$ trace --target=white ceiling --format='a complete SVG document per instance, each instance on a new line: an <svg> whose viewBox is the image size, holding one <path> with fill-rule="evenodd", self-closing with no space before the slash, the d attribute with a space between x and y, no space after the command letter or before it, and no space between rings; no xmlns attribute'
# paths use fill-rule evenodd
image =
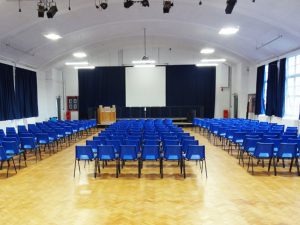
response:
<svg viewBox="0 0 300 225"><path fill-rule="evenodd" d="M257 63L286 53L300 48L300 0L258 0L254 3L250 0L239 0L231 16L224 13L226 0L202 0L203 4L199 6L197 0L174 0L174 5L169 14L162 14L162 0L150 0L150 7L145 8L137 4L128 9L123 8L123 0L108 0L108 9L100 11L95 9L94 0L71 0L72 11L68 11L68 0L57 0L58 12L53 19L41 18L37 17L36 5L37 1L21 0L22 12L18 14L18 0L0 0L0 56L10 58L19 63L32 66L36 68L41 68L68 57L75 50L88 50L90 55L101 49L134 47L143 34L142 28L146 27L150 46L161 47L184 47L199 51L202 47L211 46L216 48L221 54L225 55L233 61L242 59L252 63ZM236 25L240 27L239 33L235 36L225 37L218 35L218 30L225 25ZM49 32L59 33L63 38L55 42L45 39L42 35ZM279 34L283 37L262 48L257 50L257 47L277 37Z"/></svg>

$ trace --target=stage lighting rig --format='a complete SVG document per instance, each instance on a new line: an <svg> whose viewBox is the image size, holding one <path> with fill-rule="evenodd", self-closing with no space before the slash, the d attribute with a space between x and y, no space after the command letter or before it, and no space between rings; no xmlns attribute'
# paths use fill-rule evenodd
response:
<svg viewBox="0 0 300 225"><path fill-rule="evenodd" d="M169 13L169 12L171 8L172 6L173 8L174 4L171 0L164 0L163 5L163 13Z"/></svg>
<svg viewBox="0 0 300 225"><path fill-rule="evenodd" d="M225 13L227 14L231 14L233 10L233 9L235 6L237 2L237 0L227 0L226 2L226 6Z"/></svg>
<svg viewBox="0 0 300 225"><path fill-rule="evenodd" d="M125 0L124 3L124 7L126 8L130 8L134 3L134 1L130 0Z"/></svg>
<svg viewBox="0 0 300 225"><path fill-rule="evenodd" d="M147 0L142 0L141 3L143 7L149 7L149 1Z"/></svg>
<svg viewBox="0 0 300 225"><path fill-rule="evenodd" d="M96 0L95 3L96 10L97 9L101 8L101 9L105 10L108 6L107 0L97 0L99 1Z"/></svg>
<svg viewBox="0 0 300 225"><path fill-rule="evenodd" d="M53 18L55 14L56 14L58 10L56 4L56 2L52 1L49 3L49 10L47 12L47 17L49 18Z"/></svg>

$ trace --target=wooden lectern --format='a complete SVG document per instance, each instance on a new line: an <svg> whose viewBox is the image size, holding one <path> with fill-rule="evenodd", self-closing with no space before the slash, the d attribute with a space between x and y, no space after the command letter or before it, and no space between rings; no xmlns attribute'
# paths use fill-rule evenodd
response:
<svg viewBox="0 0 300 225"><path fill-rule="evenodd" d="M98 116L98 123L101 125L109 125L115 122L116 122L116 108L114 104L112 107L105 106L104 108L101 104L98 108L97 112Z"/></svg>

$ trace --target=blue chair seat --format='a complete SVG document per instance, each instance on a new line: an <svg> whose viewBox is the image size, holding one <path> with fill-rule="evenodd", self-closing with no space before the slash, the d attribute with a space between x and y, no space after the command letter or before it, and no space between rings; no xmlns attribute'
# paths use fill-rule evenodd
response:
<svg viewBox="0 0 300 225"><path fill-rule="evenodd" d="M6 150L6 154L9 155L14 155L15 154L14 150ZM24 152L24 150L19 150L19 154L25 153Z"/></svg>
<svg viewBox="0 0 300 225"><path fill-rule="evenodd" d="M154 155L146 155L145 158L145 160L156 160L156 156Z"/></svg>
<svg viewBox="0 0 300 225"><path fill-rule="evenodd" d="M12 158L14 157L10 155L8 155L4 158L6 159L2 159L0 155L0 161L6 161L11 159Z"/></svg>
<svg viewBox="0 0 300 225"><path fill-rule="evenodd" d="M134 155L129 155L125 154L123 156L123 160L134 160L136 159L132 156Z"/></svg>
<svg viewBox="0 0 300 225"><path fill-rule="evenodd" d="M179 160L179 159L178 155L169 155L167 159L168 160Z"/></svg>
<svg viewBox="0 0 300 225"><path fill-rule="evenodd" d="M86 155L80 155L79 159L82 160L90 160L90 156Z"/></svg>
<svg viewBox="0 0 300 225"><path fill-rule="evenodd" d="M101 155L101 160L112 160L114 159L110 156L112 155Z"/></svg>

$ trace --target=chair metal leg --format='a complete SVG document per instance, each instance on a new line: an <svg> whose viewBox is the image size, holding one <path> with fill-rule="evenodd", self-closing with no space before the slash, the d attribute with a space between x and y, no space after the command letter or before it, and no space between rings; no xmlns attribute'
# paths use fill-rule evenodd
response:
<svg viewBox="0 0 300 225"><path fill-rule="evenodd" d="M76 160L75 158L74 169L74 177L75 179L75 175L76 165Z"/></svg>
<svg viewBox="0 0 300 225"><path fill-rule="evenodd" d="M12 160L13 164L16 174L17 172L17 171L13 157Z"/></svg>
<svg viewBox="0 0 300 225"><path fill-rule="evenodd" d="M295 162L296 160L297 173L299 177L300 175L299 166L299 162L297 156Z"/></svg>
<svg viewBox="0 0 300 225"><path fill-rule="evenodd" d="M94 178L96 178L97 174L97 173L98 159L95 159L95 163L94 174Z"/></svg>
<svg viewBox="0 0 300 225"><path fill-rule="evenodd" d="M293 171L292 170L293 162L294 162L294 158L292 158L291 160L290 169L289 167L289 172Z"/></svg>
<svg viewBox="0 0 300 225"><path fill-rule="evenodd" d="M277 173L276 167L277 165L277 160L276 162L275 157L273 157L274 170L274 174L276 177Z"/></svg>
<svg viewBox="0 0 300 225"><path fill-rule="evenodd" d="M142 177L141 176L141 161L142 160L138 159L138 178Z"/></svg>
<svg viewBox="0 0 300 225"><path fill-rule="evenodd" d="M163 161L164 160L160 159L160 173L162 179L163 177Z"/></svg>
<svg viewBox="0 0 300 225"><path fill-rule="evenodd" d="M250 154L249 157L248 164L247 171L249 171L249 166L250 168L249 164L250 166Z"/></svg>
<svg viewBox="0 0 300 225"><path fill-rule="evenodd" d="M186 178L186 174L185 165L185 161L186 160L182 159L182 163L183 171L184 178Z"/></svg>
<svg viewBox="0 0 300 225"><path fill-rule="evenodd" d="M251 157L252 165L252 175L254 175L253 162L253 157Z"/></svg>
<svg viewBox="0 0 300 225"><path fill-rule="evenodd" d="M10 166L10 163L8 159L7 161L7 165L8 163L7 170L7 176L6 176L8 179L8 174Z"/></svg>
<svg viewBox="0 0 300 225"><path fill-rule="evenodd" d="M78 160L78 163L79 173L81 173L80 168L80 160Z"/></svg>
<svg viewBox="0 0 300 225"><path fill-rule="evenodd" d="M204 159L205 170L206 174L206 178L208 178L207 171L207 169L206 160Z"/></svg>
<svg viewBox="0 0 300 225"><path fill-rule="evenodd" d="M268 175L270 170L272 158L269 159L268 170Z"/></svg>

